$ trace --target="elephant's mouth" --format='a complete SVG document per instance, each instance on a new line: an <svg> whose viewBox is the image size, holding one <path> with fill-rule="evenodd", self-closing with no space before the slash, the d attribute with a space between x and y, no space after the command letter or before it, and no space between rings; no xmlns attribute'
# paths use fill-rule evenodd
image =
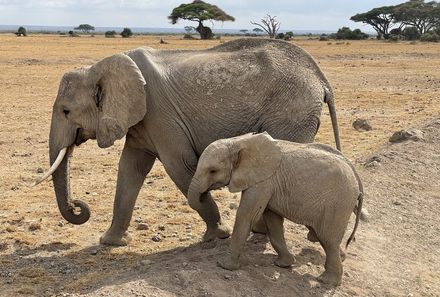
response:
<svg viewBox="0 0 440 297"><path fill-rule="evenodd" d="M207 192L211 191L212 190L216 190L220 189L226 185L220 182L218 182L213 184L208 188Z"/></svg>
<svg viewBox="0 0 440 297"><path fill-rule="evenodd" d="M84 138L83 134L83 130L81 128L77 128L76 132L75 141L74 140L75 145L79 146L80 145L86 141L87 139Z"/></svg>

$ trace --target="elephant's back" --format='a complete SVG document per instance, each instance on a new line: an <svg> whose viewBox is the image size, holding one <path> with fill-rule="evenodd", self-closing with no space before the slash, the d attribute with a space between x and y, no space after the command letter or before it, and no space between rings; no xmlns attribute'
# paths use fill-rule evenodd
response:
<svg viewBox="0 0 440 297"><path fill-rule="evenodd" d="M313 223L309 219L315 216L335 208L351 212L356 202L357 197L359 193L359 189L356 177L350 165L343 156L317 148L312 148L307 144L296 144L291 146L284 145L282 149L283 156L279 170L274 176L274 184L278 185L275 190L274 200L270 202L269 207L274 210L281 213L285 213L287 218L299 224L312 225Z"/></svg>

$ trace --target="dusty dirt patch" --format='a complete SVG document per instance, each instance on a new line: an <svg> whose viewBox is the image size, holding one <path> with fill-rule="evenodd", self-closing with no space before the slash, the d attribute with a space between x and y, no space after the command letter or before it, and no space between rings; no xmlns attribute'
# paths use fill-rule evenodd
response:
<svg viewBox="0 0 440 297"><path fill-rule="evenodd" d="M128 39L82 38L64 38L56 36L32 36L28 38L0 35L0 87L0 200L0 296L28 295L47 296L59 294L101 296L135 295L142 296L434 296L440 295L439 262L440 233L438 212L440 187L438 177L440 164L439 139L439 125L436 121L423 128L425 140L383 146L392 133L403 128L417 127L440 114L440 44L387 43L375 41L332 43L304 40L295 41L317 59L335 89L344 153L355 161L364 180L367 194L365 203L371 214L371 222L360 226L356 242L350 247L342 286L335 290L320 286L314 279L323 269L323 252L320 246L306 242L304 227L286 223L286 236L298 263L291 269L280 269L273 266L274 252L264 238L257 236L250 239L247 245L247 263L238 272L227 272L215 266L217 255L225 253L228 241L218 241L208 244L199 244L204 226L166 175L159 162L147 178L138 200L130 230L134 239L129 247L113 248L97 246L98 238L110 224L118 158L122 142L106 150L99 149L94 142L87 142L75 151L71 170L73 195L90 203L93 212L91 220L83 226L74 226L63 221L57 210L52 187L48 182L34 189L27 186L37 175L40 167L47 167L47 143L51 109L61 75L69 69L85 65L112 54L144 45L160 48L208 48L220 41L187 41L174 37L164 37L168 44L159 44L160 37L139 37ZM215 194L224 219L232 225L238 197L219 190ZM318 140L333 145L328 116L325 112ZM373 127L373 131L357 132L351 126L356 118L367 118ZM363 169L365 162L375 156L376 163ZM138 224L145 224L148 228L137 229Z"/></svg>

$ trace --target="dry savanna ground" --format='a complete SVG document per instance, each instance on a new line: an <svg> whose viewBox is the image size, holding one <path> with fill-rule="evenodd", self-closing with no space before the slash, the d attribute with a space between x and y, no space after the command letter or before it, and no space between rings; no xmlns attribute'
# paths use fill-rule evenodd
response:
<svg viewBox="0 0 440 297"><path fill-rule="evenodd" d="M293 41L314 56L333 85L335 90L343 150L348 157L355 161L365 184L366 192L365 205L370 213L370 221L360 225L356 242L349 247L342 286L336 289L328 288L316 282L315 277L323 271L324 252L320 246L306 241L304 228L290 223L286 224L286 237L297 262L291 269L282 269L273 265L274 252L264 237L255 235L248 241L245 262L239 271L226 272L215 265L216 257L226 252L228 240L220 240L205 244L199 243L204 227L200 218L190 209L182 195L168 178L161 165L157 163L147 178L139 196L130 229L134 241L127 247L113 248L99 246L98 239L111 223L118 160L123 141L108 149L99 149L93 140L76 149L71 163L72 191L75 197L85 200L92 207L92 217L85 225L74 226L64 221L57 210L53 189L49 181L34 188L27 187L48 165L48 135L52 106L61 76L69 69L91 64L104 57L141 46L168 49L201 49L213 46L225 41L186 41L177 36L164 36L166 44L159 44L160 36L138 36L129 39L94 37L69 38L51 35L34 35L21 39L11 34L0 34L0 296L34 295L39 296L74 296L83 294L93 296L440 296L440 236L438 212L440 204L439 167L440 123L432 120L440 115L440 44L410 43L390 43L378 41L326 42L303 39ZM224 220L232 226L239 197L224 190L214 192ZM410 127L420 127L425 133L425 141L388 145L387 140L394 131ZM325 110L317 141L333 144L329 118ZM373 127L373 131L359 132L353 129L351 123L358 118L368 119ZM376 166L364 167L364 160L376 155Z"/></svg>

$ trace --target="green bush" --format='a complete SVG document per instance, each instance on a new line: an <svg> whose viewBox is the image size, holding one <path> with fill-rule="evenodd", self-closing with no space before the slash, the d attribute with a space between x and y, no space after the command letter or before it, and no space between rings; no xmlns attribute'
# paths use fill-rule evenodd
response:
<svg viewBox="0 0 440 297"><path fill-rule="evenodd" d="M293 32L291 31L289 31L285 33L279 33L276 35L276 39L282 39L287 41L292 39L293 37Z"/></svg>
<svg viewBox="0 0 440 297"><path fill-rule="evenodd" d="M20 26L15 34L18 36L27 36L27 32L25 27L21 26Z"/></svg>
<svg viewBox="0 0 440 297"><path fill-rule="evenodd" d="M403 36L405 40L416 40L420 39L420 35L419 30L415 27L411 26L407 26L402 32L402 36Z"/></svg>
<svg viewBox="0 0 440 297"><path fill-rule="evenodd" d="M420 40L424 42L439 42L440 40L440 36L436 33L432 31L424 33L421 37Z"/></svg>
<svg viewBox="0 0 440 297"><path fill-rule="evenodd" d="M398 35L396 35L392 34L391 36L390 34L388 40L391 42L398 42L400 40L400 36Z"/></svg>
<svg viewBox="0 0 440 297"><path fill-rule="evenodd" d="M360 29L356 29L352 31L349 27L343 27L339 29L337 33L331 35L331 37L340 40L346 40L344 39L351 40L361 40L368 39L369 35L365 33L363 33Z"/></svg>
<svg viewBox="0 0 440 297"><path fill-rule="evenodd" d="M321 36L320 34L319 41L329 41L329 36L326 34L322 34Z"/></svg>
<svg viewBox="0 0 440 297"><path fill-rule="evenodd" d="M105 37L108 38L115 38L117 33L117 32L113 30L111 31L106 31L105 33Z"/></svg>
<svg viewBox="0 0 440 297"><path fill-rule="evenodd" d="M123 38L127 38L132 36L133 34L132 30L129 28L124 28L122 32L120 34Z"/></svg>

